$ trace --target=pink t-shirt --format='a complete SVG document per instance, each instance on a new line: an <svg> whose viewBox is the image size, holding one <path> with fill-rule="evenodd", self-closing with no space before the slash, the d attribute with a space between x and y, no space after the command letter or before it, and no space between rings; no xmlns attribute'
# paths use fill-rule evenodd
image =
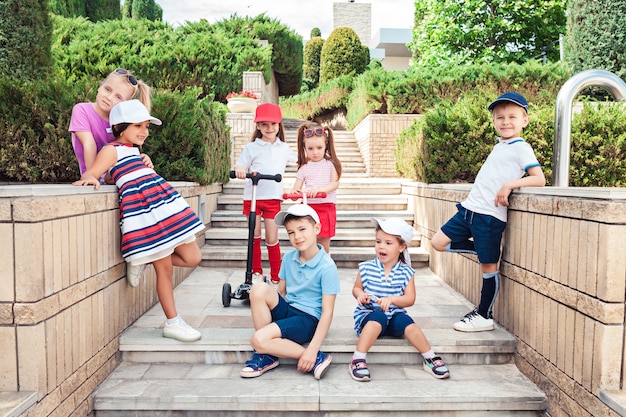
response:
<svg viewBox="0 0 626 417"><path fill-rule="evenodd" d="M323 159L317 162L309 161L298 169L296 176L299 179L303 180L303 187L304 191L313 188L319 188L327 186L332 181L332 175L335 170L333 163L327 159ZM336 191L332 191L324 198L310 198L306 201L310 204L331 203L336 203Z"/></svg>
<svg viewBox="0 0 626 417"><path fill-rule="evenodd" d="M101 117L95 110L92 103L86 102L76 104L73 108L70 123L68 130L71 134L72 139L72 143L76 157L78 161L81 175L85 172L86 168L84 158L84 150L82 144L74 132L91 132L95 140L97 153L104 146L114 139L108 120Z"/></svg>

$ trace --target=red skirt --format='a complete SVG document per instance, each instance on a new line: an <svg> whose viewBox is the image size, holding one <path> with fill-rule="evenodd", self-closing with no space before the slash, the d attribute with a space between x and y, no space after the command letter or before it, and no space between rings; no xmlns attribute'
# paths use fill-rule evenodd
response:
<svg viewBox="0 0 626 417"><path fill-rule="evenodd" d="M320 219L321 226L321 230L317 237L327 238L331 238L335 236L336 230L336 203L320 203L318 204L309 204L315 210L318 215Z"/></svg>

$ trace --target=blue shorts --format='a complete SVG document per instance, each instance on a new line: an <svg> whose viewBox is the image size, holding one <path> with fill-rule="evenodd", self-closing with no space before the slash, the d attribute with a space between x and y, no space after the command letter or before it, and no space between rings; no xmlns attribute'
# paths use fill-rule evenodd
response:
<svg viewBox="0 0 626 417"><path fill-rule="evenodd" d="M281 331L282 338L290 340L301 345L309 342L313 337L317 327L319 320L315 317L292 306L285 301L283 297L279 293L279 302L271 311L272 321L277 324Z"/></svg>
<svg viewBox="0 0 626 417"><path fill-rule="evenodd" d="M473 212L466 209L459 203L457 206L458 212L441 227L441 231L451 239L452 244L461 244L470 238L473 238L473 244L479 260L480 264L493 264L499 262L501 251L501 245L502 235L506 227L506 223L492 216Z"/></svg>
<svg viewBox="0 0 626 417"><path fill-rule="evenodd" d="M403 337L406 327L414 323L413 319L407 314L403 312L399 312L393 315L391 319L388 319L385 313L381 309L370 313L364 317L361 323L361 329L363 329L368 321L374 321L378 323L383 327L378 337L384 336Z"/></svg>

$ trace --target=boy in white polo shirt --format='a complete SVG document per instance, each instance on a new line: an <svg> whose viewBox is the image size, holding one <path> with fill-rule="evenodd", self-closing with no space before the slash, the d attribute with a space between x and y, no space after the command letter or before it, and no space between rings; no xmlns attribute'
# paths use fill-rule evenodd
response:
<svg viewBox="0 0 626 417"><path fill-rule="evenodd" d="M432 247L438 251L444 251L477 254L483 276L483 282L480 302L477 308L467 314L458 322L454 324L455 330L469 332L494 330L492 311L499 287L498 266L502 234L506 226L508 199L511 192L516 188L532 186L540 187L545 185L545 178L531 146L521 138L522 129L529 123L527 100L520 94L513 92L507 92L499 97L487 107L492 113L492 120L499 137L498 141L478 173L473 186L466 200L457 204L458 212L440 228L431 241Z"/></svg>

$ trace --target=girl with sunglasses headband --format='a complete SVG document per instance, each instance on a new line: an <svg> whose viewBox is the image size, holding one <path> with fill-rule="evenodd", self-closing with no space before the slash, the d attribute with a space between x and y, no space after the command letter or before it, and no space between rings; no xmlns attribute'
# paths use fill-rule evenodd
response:
<svg viewBox="0 0 626 417"><path fill-rule="evenodd" d="M342 171L342 167L334 148L334 139L332 130L328 127L314 126L304 124L299 127L297 134L298 158L296 180L292 192L306 194L307 202L319 215L322 228L317 237L318 242L326 252L330 254L330 240L335 235L336 223L336 191ZM326 197L319 198L315 196L321 192L326 193Z"/></svg>
<svg viewBox="0 0 626 417"><path fill-rule="evenodd" d="M94 163L97 154L103 147L114 139L109 122L109 114L112 107L120 102L136 98L150 111L151 105L151 96L150 87L142 81L137 79L132 73L123 68L118 68L113 71L101 82L94 102L84 102L76 104L73 108L68 131L71 133L73 147L78 162L81 176ZM145 165L151 168L154 167L148 155L142 154L142 159ZM106 182L104 177L100 179L101 183Z"/></svg>

